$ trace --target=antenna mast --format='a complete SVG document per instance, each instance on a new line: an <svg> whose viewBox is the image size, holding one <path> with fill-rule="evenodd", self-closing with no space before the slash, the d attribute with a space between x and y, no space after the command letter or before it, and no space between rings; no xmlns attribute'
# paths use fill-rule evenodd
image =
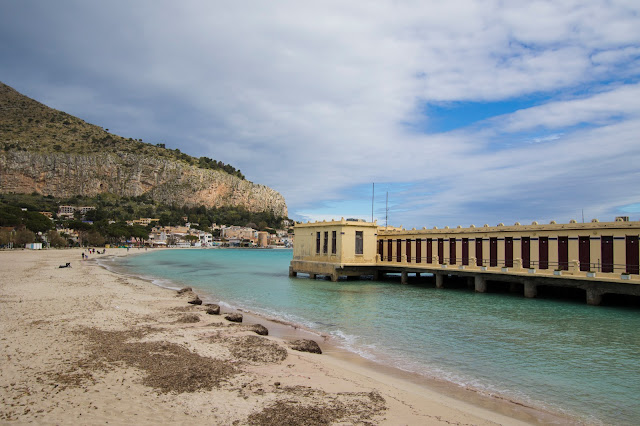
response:
<svg viewBox="0 0 640 426"><path fill-rule="evenodd" d="M388 190L386 193L386 206L385 223L385 227L388 227Z"/></svg>

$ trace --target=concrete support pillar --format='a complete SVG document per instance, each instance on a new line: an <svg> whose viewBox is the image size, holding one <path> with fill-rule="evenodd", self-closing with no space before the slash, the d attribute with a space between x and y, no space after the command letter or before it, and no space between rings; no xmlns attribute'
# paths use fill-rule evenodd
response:
<svg viewBox="0 0 640 426"><path fill-rule="evenodd" d="M481 293L485 293L487 290L487 285L485 277L480 275L476 275L474 279L475 288L475 292Z"/></svg>
<svg viewBox="0 0 640 426"><path fill-rule="evenodd" d="M420 276L420 273L416 273L415 275L417 279L418 278L419 280Z"/></svg>
<svg viewBox="0 0 640 426"><path fill-rule="evenodd" d="M333 282L337 282L338 280L338 274L335 272L333 272L330 276L331 281Z"/></svg>
<svg viewBox="0 0 640 426"><path fill-rule="evenodd" d="M436 288L440 289L444 288L444 275L442 274L435 274L436 286Z"/></svg>
<svg viewBox="0 0 640 426"><path fill-rule="evenodd" d="M309 278L315 280L317 276L316 274L309 274Z"/></svg>
<svg viewBox="0 0 640 426"><path fill-rule="evenodd" d="M402 271L401 274L401 284L407 284L408 282L408 273L406 271Z"/></svg>
<svg viewBox="0 0 640 426"><path fill-rule="evenodd" d="M470 289L474 288L475 286L475 280L473 276L468 276L467 279L467 288Z"/></svg>
<svg viewBox="0 0 640 426"><path fill-rule="evenodd" d="M377 281L378 280L380 279L381 275L381 274L378 270L374 271L373 276L373 280Z"/></svg>
<svg viewBox="0 0 640 426"><path fill-rule="evenodd" d="M537 295L537 286L533 281L529 280L528 280L524 282L524 296L527 298L535 298Z"/></svg>
<svg viewBox="0 0 640 426"><path fill-rule="evenodd" d="M297 272L291 267L289 267L289 277L295 277L297 276Z"/></svg>
<svg viewBox="0 0 640 426"><path fill-rule="evenodd" d="M586 290L587 305L591 305L596 306L601 304L602 300L603 294L600 290L593 288Z"/></svg>

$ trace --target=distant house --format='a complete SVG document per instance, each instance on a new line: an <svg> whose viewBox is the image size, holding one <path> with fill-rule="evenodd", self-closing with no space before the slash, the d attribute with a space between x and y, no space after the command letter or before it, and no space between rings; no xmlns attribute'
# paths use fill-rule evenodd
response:
<svg viewBox="0 0 640 426"><path fill-rule="evenodd" d="M139 218L141 219L134 220L133 219L132 224L137 225L146 226L150 224L155 222L159 222L159 219L155 218Z"/></svg>
<svg viewBox="0 0 640 426"><path fill-rule="evenodd" d="M72 218L77 210L83 215L87 213L87 212L91 210L95 210L95 206L84 206L80 207L72 206L64 205L66 206L59 206L57 216L62 217Z"/></svg>
<svg viewBox="0 0 640 426"><path fill-rule="evenodd" d="M238 226L222 227L221 230L221 237L227 240L231 243L231 240L249 240L251 243L256 244L258 239L258 231L252 228L242 227Z"/></svg>

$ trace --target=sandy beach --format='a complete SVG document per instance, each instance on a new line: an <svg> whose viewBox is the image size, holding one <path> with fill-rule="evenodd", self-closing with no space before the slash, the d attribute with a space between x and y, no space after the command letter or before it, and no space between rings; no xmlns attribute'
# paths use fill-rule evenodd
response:
<svg viewBox="0 0 640 426"><path fill-rule="evenodd" d="M227 425L336 424L380 424L399 425L450 424L529 424L544 421L533 413L506 402L492 408L450 396L393 375L352 362L340 356L302 352L292 349L286 339L256 334L251 325L232 323L220 315L207 314L207 306L188 304L189 295L158 287L146 281L113 273L99 266L95 260L81 261L81 249L37 251L19 250L0 252L0 353L2 369L0 376L0 422L51 424L180 424L190 422ZM126 256L125 249L107 249L107 256ZM58 268L69 261L72 268Z"/></svg>

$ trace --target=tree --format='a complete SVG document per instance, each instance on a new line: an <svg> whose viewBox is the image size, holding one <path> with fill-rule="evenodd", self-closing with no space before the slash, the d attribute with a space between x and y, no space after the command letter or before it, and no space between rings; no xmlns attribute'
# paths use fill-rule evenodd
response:
<svg viewBox="0 0 640 426"><path fill-rule="evenodd" d="M136 225L132 227L130 236L134 238L140 243L149 238L149 232L147 228L139 225Z"/></svg>
<svg viewBox="0 0 640 426"><path fill-rule="evenodd" d="M0 231L0 246L6 246L11 240L11 236L10 232L6 231Z"/></svg>
<svg viewBox="0 0 640 426"><path fill-rule="evenodd" d="M199 240L199 237L194 235L187 235L183 238L187 241L193 245L193 243Z"/></svg>
<svg viewBox="0 0 640 426"><path fill-rule="evenodd" d="M19 246L24 246L25 244L29 244L35 242L35 233L27 229L22 229L24 230L17 231L13 239L15 244Z"/></svg>
<svg viewBox="0 0 640 426"><path fill-rule="evenodd" d="M98 232L94 230L91 231L86 234L86 242L91 246L103 246L105 242L105 238Z"/></svg>
<svg viewBox="0 0 640 426"><path fill-rule="evenodd" d="M25 224L28 229L36 233L41 232L45 232L53 228L53 222L47 217L37 212L26 212L26 219Z"/></svg>
<svg viewBox="0 0 640 426"><path fill-rule="evenodd" d="M59 248L67 246L67 242L58 232L54 230L51 230L47 232L47 240L48 240L51 247Z"/></svg>

